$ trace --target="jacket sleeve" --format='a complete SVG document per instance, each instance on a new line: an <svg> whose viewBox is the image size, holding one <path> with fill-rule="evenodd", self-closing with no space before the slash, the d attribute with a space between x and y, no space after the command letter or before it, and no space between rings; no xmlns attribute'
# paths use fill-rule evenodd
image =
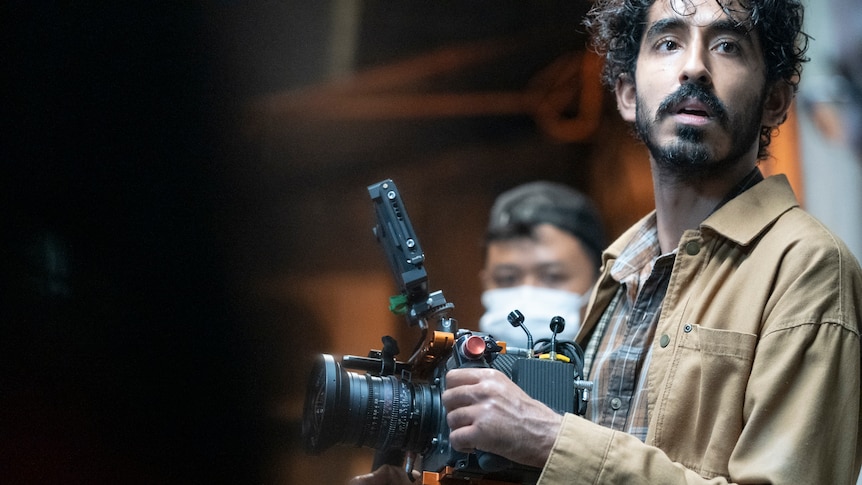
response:
<svg viewBox="0 0 862 485"><path fill-rule="evenodd" d="M725 484L729 483L814 484L854 484L859 469L860 349L858 334L850 328L835 323L789 325L762 337L747 390L742 434L732 452L728 466L730 477L704 477L671 459L664 451L644 443L632 436L605 428L574 415L567 415L539 481L539 485L576 484Z"/></svg>
<svg viewBox="0 0 862 485"><path fill-rule="evenodd" d="M537 485L548 485L643 484L725 484L730 482L720 478L707 480L669 459L661 449L646 445L633 436L603 427L574 415L567 414L554 447Z"/></svg>

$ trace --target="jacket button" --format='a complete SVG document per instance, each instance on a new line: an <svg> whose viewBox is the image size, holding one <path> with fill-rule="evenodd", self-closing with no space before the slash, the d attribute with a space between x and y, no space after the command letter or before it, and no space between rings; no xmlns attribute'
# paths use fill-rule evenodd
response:
<svg viewBox="0 0 862 485"><path fill-rule="evenodd" d="M667 334L663 334L660 338L660 346L663 348L668 346L670 342L670 338Z"/></svg>
<svg viewBox="0 0 862 485"><path fill-rule="evenodd" d="M685 250L688 255L690 255L695 256L693 255L699 254L698 253L700 249L700 243L696 241L689 241L685 246Z"/></svg>
<svg viewBox="0 0 862 485"><path fill-rule="evenodd" d="M693 328L691 324L686 324L684 327L684 331L685 333L689 333L691 332Z"/></svg>
<svg viewBox="0 0 862 485"><path fill-rule="evenodd" d="M618 410L621 406L622 402L621 399L615 397L611 399L610 403L610 407L614 410Z"/></svg>

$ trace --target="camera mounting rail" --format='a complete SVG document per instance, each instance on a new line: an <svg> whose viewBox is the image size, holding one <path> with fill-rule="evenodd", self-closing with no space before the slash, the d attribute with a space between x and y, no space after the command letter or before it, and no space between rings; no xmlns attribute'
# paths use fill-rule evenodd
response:
<svg viewBox="0 0 862 485"><path fill-rule="evenodd" d="M405 205L395 184L390 178L367 187L375 207L377 222L373 229L374 235L383 248L400 294L391 298L390 309L395 313L404 315L410 326L418 325L425 330L429 318L438 313L445 312L455 306L447 301L440 290L429 294L428 288L427 273L424 266L425 256L406 211ZM452 332L456 331L450 319L440 318L437 330Z"/></svg>

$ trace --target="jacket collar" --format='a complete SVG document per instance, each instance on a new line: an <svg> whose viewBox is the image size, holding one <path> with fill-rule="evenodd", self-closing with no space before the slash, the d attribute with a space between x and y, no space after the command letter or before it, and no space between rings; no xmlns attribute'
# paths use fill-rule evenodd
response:
<svg viewBox="0 0 862 485"><path fill-rule="evenodd" d="M776 175L767 178L728 202L704 220L700 227L709 229L741 245L748 245L784 213L799 204L785 175ZM597 301L609 302L617 288L617 283L609 276L611 266L635 235L642 225L655 216L655 211L652 211L617 238L602 254L602 273L592 293L586 317L576 339L579 343L584 344L583 340L591 332L598 320L601 312L591 309Z"/></svg>
<svg viewBox="0 0 862 485"><path fill-rule="evenodd" d="M701 224L701 228L708 228L742 246L748 245L765 231L777 219L788 210L800 206L785 175L780 174L767 178L728 202L718 210L712 214Z"/></svg>
<svg viewBox="0 0 862 485"><path fill-rule="evenodd" d="M708 228L741 245L748 245L785 212L800 205L785 175L779 174L768 177L725 204L701 223L701 228ZM627 230L603 252L602 264L606 263L610 260L616 259L642 225L655 216L655 210L651 212Z"/></svg>

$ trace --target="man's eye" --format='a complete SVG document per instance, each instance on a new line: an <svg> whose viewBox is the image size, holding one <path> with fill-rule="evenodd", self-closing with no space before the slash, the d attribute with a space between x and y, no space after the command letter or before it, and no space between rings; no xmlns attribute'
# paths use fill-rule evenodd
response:
<svg viewBox="0 0 862 485"><path fill-rule="evenodd" d="M656 44L656 49L660 51L672 51L678 48L678 44L674 41L670 39L663 39Z"/></svg>
<svg viewBox="0 0 862 485"><path fill-rule="evenodd" d="M728 54L735 54L739 53L740 49L738 43L731 41L720 41L717 46L717 51Z"/></svg>
<svg viewBox="0 0 862 485"><path fill-rule="evenodd" d="M496 286L499 287L510 287L517 286L520 280L517 275L495 275L493 279Z"/></svg>
<svg viewBox="0 0 862 485"><path fill-rule="evenodd" d="M549 273L541 275L541 279L544 285L550 287L555 287L560 285L566 282L570 279L567 274L559 273Z"/></svg>

